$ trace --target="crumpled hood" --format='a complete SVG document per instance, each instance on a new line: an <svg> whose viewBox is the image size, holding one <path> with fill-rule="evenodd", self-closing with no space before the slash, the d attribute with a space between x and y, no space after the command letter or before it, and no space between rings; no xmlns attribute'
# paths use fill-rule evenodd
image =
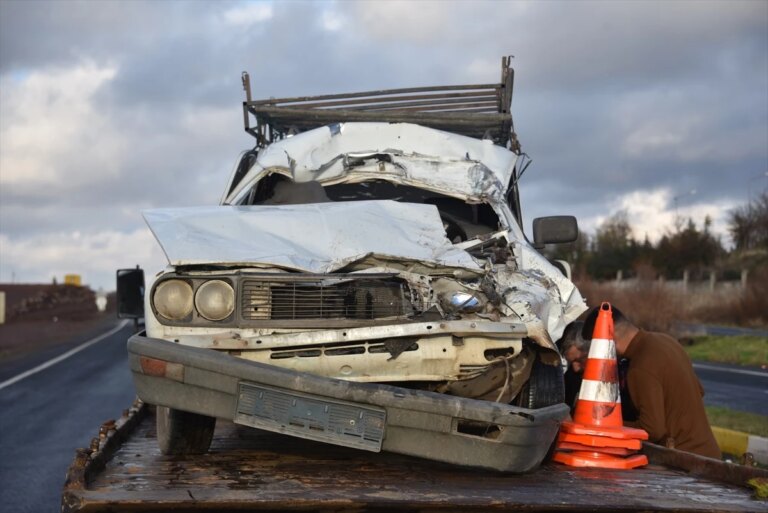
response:
<svg viewBox="0 0 768 513"><path fill-rule="evenodd" d="M218 265L271 266L315 273L333 272L368 256L390 259L410 260L441 266L480 270L478 262L464 250L454 247L446 236L437 208L432 205L402 203L386 200L278 206L225 206L155 209L142 211L144 218L163 249L171 265L213 264Z"/></svg>
<svg viewBox="0 0 768 513"><path fill-rule="evenodd" d="M257 160L235 189L224 200L224 204L237 204L244 194L260 179L270 173L279 171L298 183L314 181L325 184L381 179L396 183L410 184L459 198L475 201L490 197L500 200L505 196L518 155L487 140L481 140L408 123L344 123L317 128L274 142L259 152ZM364 161L370 156L367 166Z"/></svg>

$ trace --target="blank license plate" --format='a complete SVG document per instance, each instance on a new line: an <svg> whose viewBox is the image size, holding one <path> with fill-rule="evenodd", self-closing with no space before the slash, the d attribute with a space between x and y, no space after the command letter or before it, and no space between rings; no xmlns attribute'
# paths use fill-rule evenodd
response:
<svg viewBox="0 0 768 513"><path fill-rule="evenodd" d="M376 452L380 452L385 430L386 414L384 409L372 406L334 400L318 396L244 382L240 382L236 414L233 422L257 428L323 442Z"/></svg>

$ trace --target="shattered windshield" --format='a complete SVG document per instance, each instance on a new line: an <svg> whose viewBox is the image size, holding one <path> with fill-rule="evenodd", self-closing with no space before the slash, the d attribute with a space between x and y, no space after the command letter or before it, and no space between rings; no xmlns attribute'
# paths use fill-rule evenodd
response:
<svg viewBox="0 0 768 513"><path fill-rule="evenodd" d="M295 183L283 175L273 174L262 179L246 198L244 204L249 205L279 205L376 200L392 200L405 203L430 204L437 206L448 239L454 243L458 243L495 233L501 228L498 216L490 205L484 203L470 204L459 199L411 186L394 184L383 180L376 180L357 183L348 183L324 186L317 182Z"/></svg>

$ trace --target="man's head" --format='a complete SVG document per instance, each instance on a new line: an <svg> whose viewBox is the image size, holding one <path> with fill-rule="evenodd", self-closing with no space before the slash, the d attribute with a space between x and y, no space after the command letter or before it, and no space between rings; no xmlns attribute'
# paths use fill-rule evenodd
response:
<svg viewBox="0 0 768 513"><path fill-rule="evenodd" d="M583 338L581 334L583 326L583 321L574 321L565 328L563 335L560 341L560 350L562 355L566 359L571 370L576 373L582 373L584 369L588 355L590 341Z"/></svg>
<svg viewBox="0 0 768 513"><path fill-rule="evenodd" d="M614 326L614 339L616 346L616 351L620 357L626 351L630 342L639 329L615 306L611 305L611 309ZM592 308L588 313L584 320L581 335L584 339L591 341L598 315L602 307L598 306Z"/></svg>

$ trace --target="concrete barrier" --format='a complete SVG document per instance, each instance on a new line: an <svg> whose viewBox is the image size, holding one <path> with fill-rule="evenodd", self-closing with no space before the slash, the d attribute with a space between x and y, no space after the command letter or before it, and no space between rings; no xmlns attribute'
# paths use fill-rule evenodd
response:
<svg viewBox="0 0 768 513"><path fill-rule="evenodd" d="M712 431L722 452L734 455L740 457L746 453L751 453L757 463L768 465L768 438L758 436L733 430L713 426Z"/></svg>

